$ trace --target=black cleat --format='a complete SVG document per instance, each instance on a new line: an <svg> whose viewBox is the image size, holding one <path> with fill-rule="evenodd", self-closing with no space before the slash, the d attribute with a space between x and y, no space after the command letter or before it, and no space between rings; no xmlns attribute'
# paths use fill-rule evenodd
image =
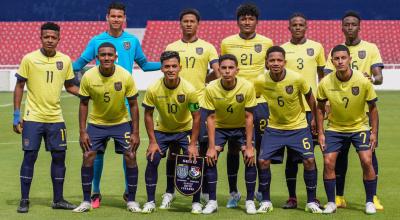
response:
<svg viewBox="0 0 400 220"><path fill-rule="evenodd" d="M128 202L128 192L124 192L123 194L123 198L125 202Z"/></svg>
<svg viewBox="0 0 400 220"><path fill-rule="evenodd" d="M285 202L287 203L283 205L282 208L285 209L296 209L297 207L297 199L295 198L290 198Z"/></svg>
<svg viewBox="0 0 400 220"><path fill-rule="evenodd" d="M19 206L17 210L18 213L27 213L29 210L29 200L27 199L21 199L20 202Z"/></svg>
<svg viewBox="0 0 400 220"><path fill-rule="evenodd" d="M52 204L52 208L55 209L59 209L72 210L76 208L77 208L77 206L73 204L72 204L67 201L63 199L57 202L53 202Z"/></svg>

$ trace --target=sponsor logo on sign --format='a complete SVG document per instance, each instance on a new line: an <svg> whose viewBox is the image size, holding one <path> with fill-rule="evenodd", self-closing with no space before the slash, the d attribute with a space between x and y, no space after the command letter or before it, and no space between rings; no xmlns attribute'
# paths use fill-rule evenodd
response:
<svg viewBox="0 0 400 220"><path fill-rule="evenodd" d="M196 179L200 177L201 175L201 169L200 167L196 167L192 166L190 169L189 174L189 176Z"/></svg>
<svg viewBox="0 0 400 220"><path fill-rule="evenodd" d="M176 168L176 176L181 179L183 179L187 177L188 176L188 172L189 168L187 165L178 165Z"/></svg>
<svg viewBox="0 0 400 220"><path fill-rule="evenodd" d="M200 157L196 157L196 161L190 160L187 155L177 155L176 160L176 165L174 182L176 187L177 191L186 196L194 195L196 193L200 190L202 185L204 164L204 158Z"/></svg>

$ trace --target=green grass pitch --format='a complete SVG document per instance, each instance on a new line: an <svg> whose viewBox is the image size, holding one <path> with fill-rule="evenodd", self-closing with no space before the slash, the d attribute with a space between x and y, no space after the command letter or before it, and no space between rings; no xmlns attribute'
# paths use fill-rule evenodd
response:
<svg viewBox="0 0 400 220"><path fill-rule="evenodd" d="M194 215L190 214L191 198L179 195L173 204L173 208L167 211L159 210L150 215L134 214L127 212L122 197L124 189L122 166L122 157L114 153L113 142L109 143L105 158L104 169L101 184L103 199L101 208L82 214L78 214L62 210L52 210L50 206L52 198L52 188L50 176L50 154L44 151L42 146L35 168L33 181L30 195L31 205L29 214L17 214L16 210L20 197L19 170L23 154L21 150L21 137L12 132L12 93L0 93L0 210L0 219L145 219L172 219L199 218L236 219L240 218L253 219L334 219L400 219L400 212L397 207L400 196L400 159L400 148L398 144L400 116L400 92L380 91L378 106L380 117L380 145L377 152L380 167L378 190L378 194L385 208L384 212L379 212L374 216L365 216L364 211L365 194L362 179L362 175L358 158L353 149L349 157L349 167L345 193L349 208L339 209L336 214L326 216L309 214L303 211L306 197L305 189L301 170L298 175L298 183L297 187L299 206L298 210L284 210L279 208L287 198L287 193L283 165L272 165L272 174L271 198L275 208L271 214L250 216L245 214L244 201L242 197L240 208L230 210L225 207L228 196L228 187L226 171L226 152L222 153L219 163L218 201L220 209L216 214L210 216ZM68 133L67 170L64 191L65 198L78 205L82 199L80 172L82 156L78 141L79 137L78 126L78 110L79 100L63 92L62 105ZM145 152L148 142L141 112L140 127L141 145L138 151L137 157L139 169L139 184L136 198L142 205L146 200L144 177L146 163ZM317 165L319 169L318 180L318 197L322 203L326 203L326 197L323 186L322 175L322 156L320 150L316 148ZM162 160L159 170L159 178L156 197L158 206L166 186L165 179L165 160ZM243 163L239 172L239 189L245 197ZM140 101L143 97L141 92Z"/></svg>

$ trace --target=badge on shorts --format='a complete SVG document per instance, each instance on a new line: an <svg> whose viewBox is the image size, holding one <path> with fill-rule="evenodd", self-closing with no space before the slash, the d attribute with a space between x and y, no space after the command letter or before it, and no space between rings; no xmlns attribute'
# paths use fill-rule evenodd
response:
<svg viewBox="0 0 400 220"><path fill-rule="evenodd" d="M262 45L261 44L258 44L254 45L254 50L258 53L260 53L262 50Z"/></svg>
<svg viewBox="0 0 400 220"><path fill-rule="evenodd" d="M128 41L124 41L123 43L124 49L129 50L131 47L131 43Z"/></svg>
<svg viewBox="0 0 400 220"><path fill-rule="evenodd" d="M353 87L352 88L352 93L355 97L356 96L359 94L359 87L357 86Z"/></svg>
<svg viewBox="0 0 400 220"><path fill-rule="evenodd" d="M180 103L184 103L185 101L185 95L183 94L179 94L181 95L177 95L178 102Z"/></svg>
<svg viewBox="0 0 400 220"><path fill-rule="evenodd" d="M307 51L307 55L312 56L314 55L314 49L312 48L308 48Z"/></svg>
<svg viewBox="0 0 400 220"><path fill-rule="evenodd" d="M58 70L62 70L63 68L63 62L61 61L57 61L56 64L56 66Z"/></svg>
<svg viewBox="0 0 400 220"><path fill-rule="evenodd" d="M202 179L204 168L204 158L198 156L195 162L189 159L187 155L177 155L176 160L176 169L175 176L174 180L177 191L186 196L190 196L195 194L201 189L202 183L203 177Z"/></svg>
<svg viewBox="0 0 400 220"><path fill-rule="evenodd" d="M25 147L28 147L30 143L29 139L27 138L25 138L23 143Z"/></svg>
<svg viewBox="0 0 400 220"><path fill-rule="evenodd" d="M360 59L364 59L366 56L366 51L364 50L360 50L362 51L358 51L358 56Z"/></svg>
<svg viewBox="0 0 400 220"><path fill-rule="evenodd" d="M114 85L115 91L121 91L122 89L122 82L115 82Z"/></svg>
<svg viewBox="0 0 400 220"><path fill-rule="evenodd" d="M243 94L237 94L236 96L236 100L238 103L242 103L244 101L244 97Z"/></svg>
<svg viewBox="0 0 400 220"><path fill-rule="evenodd" d="M292 94L293 92L293 86L291 85L287 86L286 85L285 89L288 94Z"/></svg>
<svg viewBox="0 0 400 220"><path fill-rule="evenodd" d="M203 48L202 47L198 47L196 48L196 52L198 55L202 55L203 53Z"/></svg>

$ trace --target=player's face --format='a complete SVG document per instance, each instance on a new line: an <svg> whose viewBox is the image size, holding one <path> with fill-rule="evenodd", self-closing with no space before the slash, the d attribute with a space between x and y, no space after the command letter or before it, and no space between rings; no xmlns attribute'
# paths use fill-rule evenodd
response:
<svg viewBox="0 0 400 220"><path fill-rule="evenodd" d="M181 67L180 69L180 64L178 60L179 59L174 58L170 58L172 59L164 60L161 67L161 70L164 74L165 79L170 80L174 80L178 78Z"/></svg>
<svg viewBox="0 0 400 220"><path fill-rule="evenodd" d="M117 58L116 52L115 52L114 48L110 47L100 47L98 53L97 58L99 59L100 65L102 68L107 69L111 68L114 66L114 62Z"/></svg>
<svg viewBox="0 0 400 220"><path fill-rule="evenodd" d="M59 37L59 33L58 31L50 30L42 30L40 39L41 37L42 48L47 51L54 51L56 48L60 39Z"/></svg>
<svg viewBox="0 0 400 220"><path fill-rule="evenodd" d="M235 79L236 74L237 74L239 69L238 68L234 61L232 60L227 59L222 61L219 67L219 70L221 74L222 80L226 82L233 82Z"/></svg>
<svg viewBox="0 0 400 220"><path fill-rule="evenodd" d="M123 25L126 20L126 16L123 10L115 9L111 9L109 13L108 15L107 13L106 19L109 25L110 29L122 29L123 27Z"/></svg>
<svg viewBox="0 0 400 220"><path fill-rule="evenodd" d="M307 28L306 20L304 18L300 17L295 17L291 19L289 25L289 31L291 32L292 38L294 38L299 39L304 37L306 32Z"/></svg>
<svg viewBox="0 0 400 220"><path fill-rule="evenodd" d="M181 21L180 22L181 29L184 35L192 35L196 34L198 26L198 24L199 24L195 15L191 14L187 14L183 16Z"/></svg>
<svg viewBox="0 0 400 220"><path fill-rule="evenodd" d="M250 34L255 33L256 27L258 22L256 17L254 16L248 15L244 15L246 16L240 16L238 20L238 24L240 31L240 33L246 34Z"/></svg>
<svg viewBox="0 0 400 220"><path fill-rule="evenodd" d="M360 23L358 19L358 18L350 16L347 17L342 20L342 31L344 34L346 38L356 38L358 35L360 28Z"/></svg>
<svg viewBox="0 0 400 220"><path fill-rule="evenodd" d="M266 65L270 72L275 74L278 73L282 73L284 69L286 62L284 57L282 53L280 52L273 52L269 54L266 61Z"/></svg>
<svg viewBox="0 0 400 220"><path fill-rule="evenodd" d="M349 67L350 69L351 58L349 54L345 51L336 51L338 52L334 52L332 58L332 62L335 67L337 71L347 71Z"/></svg>

